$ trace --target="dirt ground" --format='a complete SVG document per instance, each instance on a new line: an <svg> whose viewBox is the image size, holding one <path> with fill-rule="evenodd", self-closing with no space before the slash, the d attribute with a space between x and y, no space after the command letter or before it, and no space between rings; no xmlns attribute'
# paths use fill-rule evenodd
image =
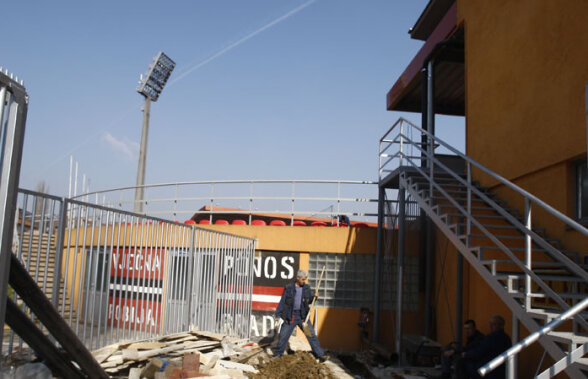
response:
<svg viewBox="0 0 588 379"><path fill-rule="evenodd" d="M324 364L317 361L312 354L303 351L299 351L294 354L289 355L285 355L271 359L263 365L258 374L254 374L249 377L259 379L264 378L287 379L327 378L332 379L337 379Z"/></svg>

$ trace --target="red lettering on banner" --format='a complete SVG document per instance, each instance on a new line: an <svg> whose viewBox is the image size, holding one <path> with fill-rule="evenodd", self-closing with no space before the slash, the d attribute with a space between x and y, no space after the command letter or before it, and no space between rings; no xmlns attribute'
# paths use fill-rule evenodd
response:
<svg viewBox="0 0 588 379"><path fill-rule="evenodd" d="M114 325L118 327L130 327L141 331L158 330L158 321L161 316L161 302L136 299L127 299L110 296L108 306L108 321L110 325Z"/></svg>
<svg viewBox="0 0 588 379"><path fill-rule="evenodd" d="M163 264L164 250L151 248L141 249L127 248L113 249L110 273L108 315L108 324L120 327L130 327L134 329L145 330L158 329L162 308L161 303L163 292Z"/></svg>

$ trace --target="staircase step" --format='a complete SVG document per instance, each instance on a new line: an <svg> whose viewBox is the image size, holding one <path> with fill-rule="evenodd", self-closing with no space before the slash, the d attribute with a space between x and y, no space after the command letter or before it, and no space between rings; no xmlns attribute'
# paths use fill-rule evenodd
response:
<svg viewBox="0 0 588 379"><path fill-rule="evenodd" d="M560 331L553 331L547 334L557 342L564 343L579 344L588 343L588 336L576 334L572 332Z"/></svg>
<svg viewBox="0 0 588 379"><path fill-rule="evenodd" d="M524 241L526 237L522 235L503 235L493 234L493 236L500 240L507 240ZM561 249L561 241L557 239L551 238L543 238L547 243L553 246L557 249ZM489 239L489 236L482 234L470 234L470 238L478 238ZM460 238L464 237L464 235L461 235Z"/></svg>
<svg viewBox="0 0 588 379"><path fill-rule="evenodd" d="M549 261L532 261L532 267L539 267L542 269L549 268L553 268L557 269L565 267L562 263ZM484 265L493 265L497 264L512 265L516 265L512 260L506 259L481 259L480 262Z"/></svg>
<svg viewBox="0 0 588 379"><path fill-rule="evenodd" d="M558 292L558 295L564 300L568 299L573 300L581 300L585 299L586 295L581 293L567 292ZM543 293L534 292L528 295L532 298L539 299L550 299L551 297ZM514 297L520 299L524 299L526 295L522 292L518 291L511 291L510 294Z"/></svg>
<svg viewBox="0 0 588 379"><path fill-rule="evenodd" d="M536 319L540 319L548 322L553 320L561 315L564 311L557 309L553 309L531 308L527 313ZM578 313L581 317L586 318L588 317L588 311Z"/></svg>
<svg viewBox="0 0 588 379"><path fill-rule="evenodd" d="M585 282L584 279L576 276L559 274L541 273L535 272L537 269L533 270L538 277L544 281L561 282ZM526 278L526 274L522 272L506 272L500 271L502 272L497 272L496 277L499 278L513 278L524 279Z"/></svg>

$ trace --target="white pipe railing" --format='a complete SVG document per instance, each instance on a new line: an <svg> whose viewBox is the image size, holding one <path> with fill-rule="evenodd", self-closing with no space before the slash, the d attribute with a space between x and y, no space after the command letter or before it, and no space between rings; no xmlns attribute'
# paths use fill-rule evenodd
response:
<svg viewBox="0 0 588 379"><path fill-rule="evenodd" d="M524 339L513 346L483 366L478 369L478 373L483 377L501 365L505 363L506 360L514 356L527 347L534 343L540 338L553 330L563 322L579 313L587 307L588 307L588 297L583 300L540 329L532 333Z"/></svg>
<svg viewBox="0 0 588 379"><path fill-rule="evenodd" d="M153 216L190 217L197 212L210 215L219 214L236 214L251 215L258 214L300 216L317 216L335 219L340 216L354 217L356 221L374 221L377 216L377 181L325 180L221 180L219 181L197 181L153 184L141 186L145 189L143 202L145 213ZM91 196L102 199L102 204L121 209L134 209L135 202L134 195L136 186L128 186L80 194L73 198L85 199ZM210 208L201 210L206 204ZM227 211L221 208L232 208ZM324 210L330 208L330 213Z"/></svg>

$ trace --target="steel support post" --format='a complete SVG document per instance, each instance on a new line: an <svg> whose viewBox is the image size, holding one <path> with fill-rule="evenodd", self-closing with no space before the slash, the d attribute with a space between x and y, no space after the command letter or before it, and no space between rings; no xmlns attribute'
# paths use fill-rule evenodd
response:
<svg viewBox="0 0 588 379"><path fill-rule="evenodd" d="M428 83L428 70L425 66L421 70L421 112L422 114L421 123L425 130L428 123L428 99L427 95ZM427 165L426 150L427 152L427 144L428 140L426 134L423 133L421 137L421 167L426 167Z"/></svg>
<svg viewBox="0 0 588 379"><path fill-rule="evenodd" d="M459 345L462 343L463 317L463 257L459 251L457 251L457 267L456 290L456 339Z"/></svg>
<svg viewBox="0 0 588 379"><path fill-rule="evenodd" d="M3 135L0 160L1 164L0 183L0 316L0 341L3 341L4 323L6 308L7 291L12 253L13 231L17 206L18 187L23 147L28 98L23 88L0 72L0 135ZM12 89L11 93L7 89L8 85ZM0 354L3 349L0 345Z"/></svg>
<svg viewBox="0 0 588 379"><path fill-rule="evenodd" d="M512 378L513 379L517 377L516 372L517 374L518 362L518 356L519 355L515 354L510 357L506 367L507 369L507 378ZM513 312L512 319L512 331L511 338L513 345L519 342L519 320Z"/></svg>
<svg viewBox="0 0 588 379"><path fill-rule="evenodd" d="M141 140L139 158L137 176L134 207L134 213L143 213L144 190L145 178L145 170L146 160L150 112L150 105L151 101L149 97L145 97L145 100L143 108L143 122Z"/></svg>
<svg viewBox="0 0 588 379"><path fill-rule="evenodd" d="M399 189L399 203L398 226L398 241L397 264L397 310L395 334L395 347L399 358L397 363L401 364L401 358L402 325L403 283L403 272L405 241L405 188L401 187Z"/></svg>
<svg viewBox="0 0 588 379"><path fill-rule="evenodd" d="M525 226L527 230L525 237L525 263L526 267L530 270L532 269L532 242L531 237L528 231L531 230L532 225L531 214L531 204L529 199L525 197ZM531 285L531 278L529 274L525 274L525 306L528 312L531 308L531 294L532 290Z"/></svg>
<svg viewBox="0 0 588 379"><path fill-rule="evenodd" d="M426 220L425 232L426 236L425 279L425 324L424 333L426 337L431 338L431 317L432 313L431 308L432 291L433 279L433 262L432 258L433 252L433 223L431 219L427 217Z"/></svg>
<svg viewBox="0 0 588 379"><path fill-rule="evenodd" d="M432 59L428 62L427 75L427 118L426 131L431 134L428 139L427 149L428 153L428 163L430 179L429 183L431 204L432 206L434 169L434 142L432 137L435 133L434 120L435 120L434 107L434 60Z"/></svg>
<svg viewBox="0 0 588 379"><path fill-rule="evenodd" d="M376 256L375 279L374 286L375 290L374 297L374 313L373 336L373 341L377 344L379 337L380 305L381 301L380 297L381 267L381 262L383 251L384 215L385 189L384 187L379 186L378 205L378 220L377 237Z"/></svg>

